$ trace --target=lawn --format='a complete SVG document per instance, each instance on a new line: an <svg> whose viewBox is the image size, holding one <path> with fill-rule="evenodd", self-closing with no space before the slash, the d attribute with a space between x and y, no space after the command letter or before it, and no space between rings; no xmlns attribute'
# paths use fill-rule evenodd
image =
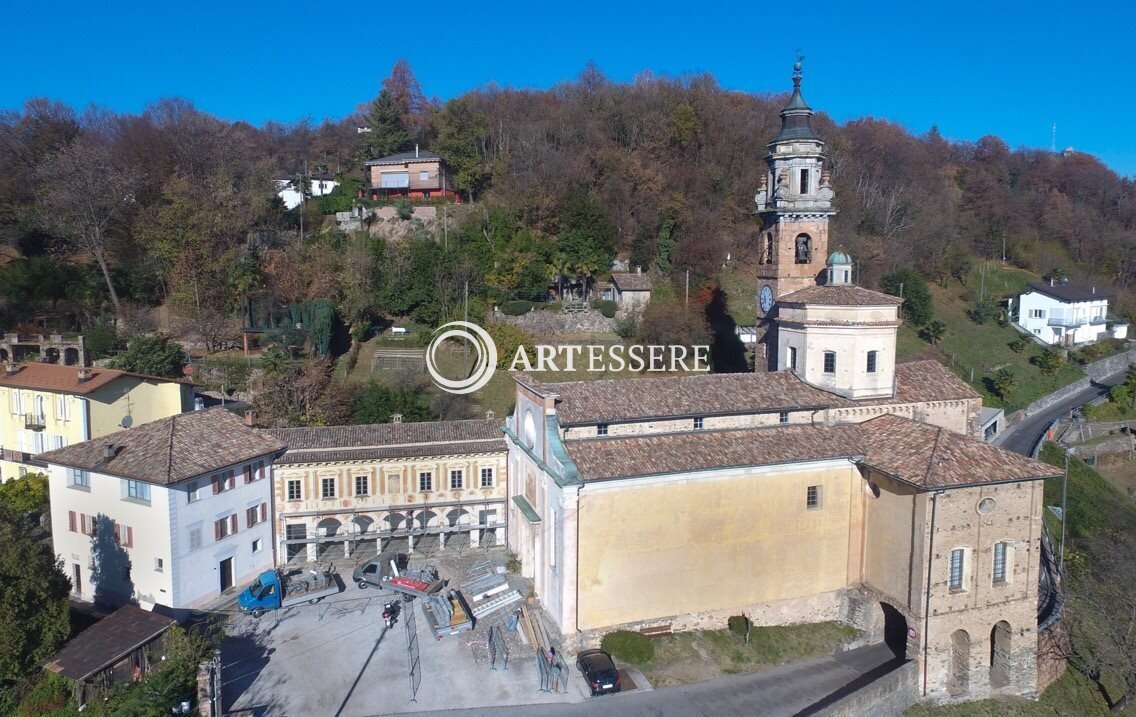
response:
<svg viewBox="0 0 1136 717"><path fill-rule="evenodd" d="M1064 717L1068 716L1085 717L1107 717L1110 713L1107 704L1091 682L1077 671L1070 669L1057 681L1048 688L1037 701L1015 697L1002 697L942 706L915 705L904 713L905 717Z"/></svg>
<svg viewBox="0 0 1136 717"><path fill-rule="evenodd" d="M689 632L654 639L655 655L642 669L650 682L657 687L691 684L730 674L755 672L773 666L799 662L832 654L843 644L857 636L856 628L834 622L812 624L753 628L748 646L743 637L726 630Z"/></svg>

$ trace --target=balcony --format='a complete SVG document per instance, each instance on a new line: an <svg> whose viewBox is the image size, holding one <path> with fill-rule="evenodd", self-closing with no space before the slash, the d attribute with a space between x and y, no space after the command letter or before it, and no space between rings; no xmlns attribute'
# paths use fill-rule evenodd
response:
<svg viewBox="0 0 1136 717"><path fill-rule="evenodd" d="M25 429L36 431L43 431L46 427L46 416L42 414L29 413L24 415L24 423Z"/></svg>

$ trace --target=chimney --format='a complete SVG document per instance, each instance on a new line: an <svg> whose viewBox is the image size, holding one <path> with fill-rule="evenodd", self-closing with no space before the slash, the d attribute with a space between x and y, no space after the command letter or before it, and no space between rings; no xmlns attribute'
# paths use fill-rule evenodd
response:
<svg viewBox="0 0 1136 717"><path fill-rule="evenodd" d="M196 397L194 400L194 411L202 411L205 407L205 403L203 397Z"/></svg>
<svg viewBox="0 0 1136 717"><path fill-rule="evenodd" d="M1055 278L1051 276L1049 282L1049 284L1052 288L1055 284L1054 279Z"/></svg>
<svg viewBox="0 0 1136 717"><path fill-rule="evenodd" d="M1096 292L1095 290L1095 286L1093 286L1092 289L1092 293L1094 296Z"/></svg>
<svg viewBox="0 0 1136 717"><path fill-rule="evenodd" d="M416 142L415 147L415 159L419 158L419 146Z"/></svg>
<svg viewBox="0 0 1136 717"><path fill-rule="evenodd" d="M13 361L8 361L5 366L5 376L12 376L18 373L19 369L18 365Z"/></svg>
<svg viewBox="0 0 1136 717"><path fill-rule="evenodd" d="M114 444L108 442L103 445L103 459L109 459L114 458L116 453L116 449Z"/></svg>
<svg viewBox="0 0 1136 717"><path fill-rule="evenodd" d="M486 412L486 419L489 420L493 420L495 417L495 413L496 412L491 409Z"/></svg>
<svg viewBox="0 0 1136 717"><path fill-rule="evenodd" d="M255 427L257 419L257 414L255 410L249 409L245 413L243 418L244 420L244 424L249 427Z"/></svg>
<svg viewBox="0 0 1136 717"><path fill-rule="evenodd" d="M395 413L391 415L391 423L401 423L403 416L401 413Z"/></svg>
<svg viewBox="0 0 1136 717"><path fill-rule="evenodd" d="M89 368L84 366L78 367L78 381L81 383L86 381L91 378L91 372Z"/></svg>
<svg viewBox="0 0 1136 717"><path fill-rule="evenodd" d="M636 274L641 274L641 267L640 265L636 265Z"/></svg>

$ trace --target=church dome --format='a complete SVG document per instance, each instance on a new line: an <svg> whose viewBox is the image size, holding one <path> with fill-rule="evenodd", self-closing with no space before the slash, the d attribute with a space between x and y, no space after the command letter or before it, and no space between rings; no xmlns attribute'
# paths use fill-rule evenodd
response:
<svg viewBox="0 0 1136 717"><path fill-rule="evenodd" d="M828 258L826 262L826 266L845 265L852 265L852 260L850 256L841 251L834 251Z"/></svg>

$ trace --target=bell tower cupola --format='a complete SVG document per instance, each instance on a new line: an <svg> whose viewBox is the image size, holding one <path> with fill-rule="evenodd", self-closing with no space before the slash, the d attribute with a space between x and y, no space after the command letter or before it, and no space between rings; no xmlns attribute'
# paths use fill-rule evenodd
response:
<svg viewBox="0 0 1136 717"><path fill-rule="evenodd" d="M830 177L824 167L824 143L812 127L813 111L804 100L801 91L803 57L794 64L792 95L781 113L781 129L767 145L766 171L760 182L755 200L762 223L758 274L758 290L774 300L786 294L817 284L824 272L828 246L828 220L835 212ZM766 299L761 307L764 315L770 315L770 302Z"/></svg>

